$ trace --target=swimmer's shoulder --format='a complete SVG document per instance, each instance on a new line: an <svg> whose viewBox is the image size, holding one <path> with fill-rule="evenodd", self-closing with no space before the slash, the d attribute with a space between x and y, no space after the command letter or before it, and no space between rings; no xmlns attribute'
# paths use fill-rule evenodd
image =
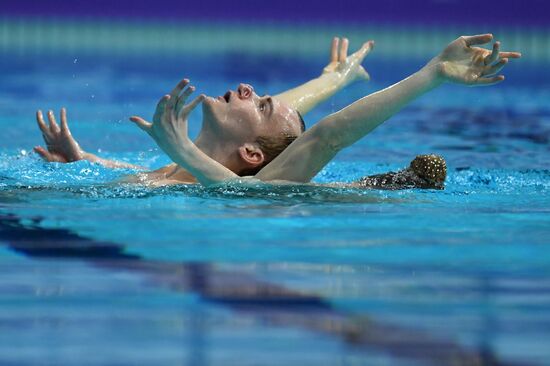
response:
<svg viewBox="0 0 550 366"><path fill-rule="evenodd" d="M181 184L196 184L197 182L194 176L185 170L179 167L175 164L170 164L168 165L153 171L146 172L142 172L124 177L118 180L119 183L141 184L144 185L157 187Z"/></svg>

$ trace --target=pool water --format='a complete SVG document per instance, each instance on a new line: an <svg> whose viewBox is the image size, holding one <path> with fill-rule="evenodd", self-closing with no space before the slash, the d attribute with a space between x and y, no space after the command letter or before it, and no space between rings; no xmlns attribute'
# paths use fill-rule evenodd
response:
<svg viewBox="0 0 550 366"><path fill-rule="evenodd" d="M403 168L416 154L436 153L445 157L449 167L445 190L413 190L391 191L309 187L242 187L231 185L209 188L191 185L156 189L111 183L131 171L114 171L83 161L65 165L43 163L31 149L42 142L34 118L34 110L67 108L72 131L83 148L102 156L156 168L170 162L146 135L126 120L131 114L150 116L159 97L183 77L190 77L201 92L218 96L243 81L253 84L258 92L278 93L316 76L325 61L293 55L246 55L213 51L209 54L178 56L110 56L99 54L45 53L33 58L12 54L0 60L2 80L0 87L0 356L1 365L179 365L239 364L244 365L316 364L320 365L505 364L548 364L550 360L550 134L550 80L541 65L517 62L508 66L506 83L489 88L442 87L412 104L366 138L340 154L315 178L315 182L350 182L363 176ZM373 55L365 63L374 80L368 84L355 84L306 116L307 126L358 98L395 82L422 65L423 59L397 61ZM193 114L190 123L191 134L198 133L201 113Z"/></svg>

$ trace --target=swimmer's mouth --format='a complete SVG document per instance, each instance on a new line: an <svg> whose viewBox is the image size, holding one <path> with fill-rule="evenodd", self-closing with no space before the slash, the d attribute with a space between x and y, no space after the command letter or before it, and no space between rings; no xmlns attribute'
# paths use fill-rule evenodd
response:
<svg viewBox="0 0 550 366"><path fill-rule="evenodd" d="M231 91L227 91L223 96L218 96L217 99L221 101L225 101L226 103L230 103L229 102L231 98Z"/></svg>

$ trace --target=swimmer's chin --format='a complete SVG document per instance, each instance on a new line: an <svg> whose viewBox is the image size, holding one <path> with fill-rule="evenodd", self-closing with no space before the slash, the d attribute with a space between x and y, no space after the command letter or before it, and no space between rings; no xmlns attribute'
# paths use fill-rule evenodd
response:
<svg viewBox="0 0 550 366"><path fill-rule="evenodd" d="M212 97L208 97L202 104L203 122L203 128L212 129L217 129L221 126L225 124L225 122L229 120L227 113L228 113L227 103L225 101L221 102Z"/></svg>
<svg viewBox="0 0 550 366"><path fill-rule="evenodd" d="M203 107L206 106L210 106L222 104L228 104L222 96L215 97L207 96L203 102Z"/></svg>
<svg viewBox="0 0 550 366"><path fill-rule="evenodd" d="M219 110L224 107L222 104L227 104L223 99L223 101L213 97L208 96L202 103L202 110L205 115L213 116L216 114L216 110Z"/></svg>

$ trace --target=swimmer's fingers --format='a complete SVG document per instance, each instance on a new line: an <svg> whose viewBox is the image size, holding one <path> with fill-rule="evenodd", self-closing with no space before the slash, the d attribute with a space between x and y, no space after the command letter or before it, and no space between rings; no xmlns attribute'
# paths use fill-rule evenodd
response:
<svg viewBox="0 0 550 366"><path fill-rule="evenodd" d="M179 95L183 89L183 88L189 84L189 79L182 79L176 86L169 94L170 98L167 102L167 104L171 107L173 107L177 101Z"/></svg>
<svg viewBox="0 0 550 366"><path fill-rule="evenodd" d="M48 112L48 119L50 123L50 131L56 134L60 132L60 129L55 119L55 116L52 110L51 110L49 111Z"/></svg>
<svg viewBox="0 0 550 366"><path fill-rule="evenodd" d="M152 123L147 122L147 121L142 118L138 116L133 116L129 118L129 119L141 129L149 134L153 133L152 132Z"/></svg>
<svg viewBox="0 0 550 366"><path fill-rule="evenodd" d="M38 146L33 149L37 154L39 154L44 160L48 161L52 161L51 158L51 154L44 148L40 146Z"/></svg>
<svg viewBox="0 0 550 366"><path fill-rule="evenodd" d="M490 42L493 38L493 34L483 34L479 35L467 36L463 36L459 39L462 39L466 44L466 46L479 45L485 44Z"/></svg>
<svg viewBox="0 0 550 366"><path fill-rule="evenodd" d="M519 52L500 52L499 54L499 58L521 58L522 54Z"/></svg>
<svg viewBox="0 0 550 366"><path fill-rule="evenodd" d="M486 58L485 56L484 63L486 65L490 65L494 63L498 59L499 55L500 45L500 41L499 43L498 41L494 43L492 51Z"/></svg>
<svg viewBox="0 0 550 366"><path fill-rule="evenodd" d="M178 117L183 109L184 109L185 103L190 95L195 91L195 87L191 85L189 87L185 89L179 98L177 98L177 101L175 105L175 113Z"/></svg>
<svg viewBox="0 0 550 366"><path fill-rule="evenodd" d="M193 100L183 108L181 110L178 114L178 118L184 114L188 114L192 112L196 107L206 99L206 95L202 94Z"/></svg>
<svg viewBox="0 0 550 366"><path fill-rule="evenodd" d="M364 43L362 47L356 52L350 56L351 59L360 64L362 63L364 59L372 49L374 46L374 41L369 41L365 43ZM366 70L365 71L364 67L360 66L357 73L358 77L367 81L371 80L370 79L370 76Z"/></svg>
<svg viewBox="0 0 550 366"><path fill-rule="evenodd" d="M168 101L169 97L168 95L164 95L159 101L157 104L153 118L154 123L155 122L160 121L160 119L161 119L165 109L167 101Z"/></svg>
<svg viewBox="0 0 550 366"><path fill-rule="evenodd" d="M40 157L46 161L51 162L62 162L64 161L57 156L49 152L41 146L38 146L33 148L33 149Z"/></svg>
<svg viewBox="0 0 550 366"><path fill-rule="evenodd" d="M49 128L46 124L44 120L42 111L38 110L36 113L36 117L37 123L42 133L45 140L49 139L51 137Z"/></svg>
<svg viewBox="0 0 550 366"><path fill-rule="evenodd" d="M173 98L169 95L165 95L164 97L166 100L163 112L159 121L154 121L155 123L160 122L162 122L168 119L170 115L171 117L172 110L175 104L171 102Z"/></svg>
<svg viewBox="0 0 550 366"><path fill-rule="evenodd" d="M60 115L61 119L61 132L67 136L72 137L71 131L70 131L67 120L66 109L62 107Z"/></svg>
<svg viewBox="0 0 550 366"><path fill-rule="evenodd" d="M359 59L361 63L364 59L370 52L374 47L375 42L373 40L367 41L369 42L364 43L362 47L351 56L358 59Z"/></svg>
<svg viewBox="0 0 550 366"><path fill-rule="evenodd" d="M334 37L331 44L330 59L330 63L334 62L338 62L338 55L339 39L338 37Z"/></svg>
<svg viewBox="0 0 550 366"><path fill-rule="evenodd" d="M483 73L483 76L488 76L497 74L508 62L508 60L507 58L503 58L497 63L491 66L486 67Z"/></svg>
<svg viewBox="0 0 550 366"><path fill-rule="evenodd" d="M485 86L486 85L492 85L503 81L506 78L502 75L497 75L499 76L487 77L481 77L476 80L473 85Z"/></svg>
<svg viewBox="0 0 550 366"><path fill-rule="evenodd" d="M338 61L341 62L345 62L347 58L348 51L349 45L349 41L347 38L343 38L342 41L339 54L339 57Z"/></svg>

